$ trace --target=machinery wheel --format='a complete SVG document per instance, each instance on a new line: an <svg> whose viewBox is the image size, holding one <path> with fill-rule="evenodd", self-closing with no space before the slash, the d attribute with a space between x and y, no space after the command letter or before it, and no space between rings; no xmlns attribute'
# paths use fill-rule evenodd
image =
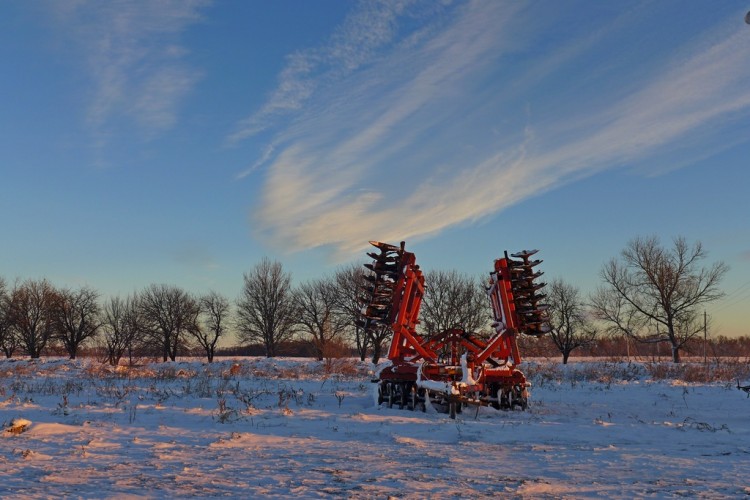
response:
<svg viewBox="0 0 750 500"><path fill-rule="evenodd" d="M394 384L390 382L388 382L387 384L386 382L387 405L388 409L393 407L394 399Z"/></svg>
<svg viewBox="0 0 750 500"><path fill-rule="evenodd" d="M517 404L523 412L528 408L528 404L527 391L521 386L517 386Z"/></svg>
<svg viewBox="0 0 750 500"><path fill-rule="evenodd" d="M456 418L457 408L458 403L454 401L451 401L448 403L449 415L451 419L455 419Z"/></svg>
<svg viewBox="0 0 750 500"><path fill-rule="evenodd" d="M408 404L408 395L407 391L410 386L407 382L403 382L399 384L400 393L399 396L400 405L400 409L404 409Z"/></svg>
<svg viewBox="0 0 750 500"><path fill-rule="evenodd" d="M521 408L521 410L526 410L528 404L527 400L524 396L524 392L523 388L519 385L514 385L510 392L510 408L513 409L517 406Z"/></svg>
<svg viewBox="0 0 750 500"><path fill-rule="evenodd" d="M498 390L498 397L499 405L500 409L506 410L511 408L510 395L510 391L509 391L502 388Z"/></svg>
<svg viewBox="0 0 750 500"><path fill-rule="evenodd" d="M418 404L420 404L421 410L423 413L426 412L427 402L429 396L426 390L422 390L421 398L420 399L419 389L415 388L415 392L416 396L415 397Z"/></svg>
<svg viewBox="0 0 750 500"><path fill-rule="evenodd" d="M496 410L500 409L500 391L497 385L493 384L490 388L488 393L486 397L490 398L494 396L496 400L490 402L490 406Z"/></svg>

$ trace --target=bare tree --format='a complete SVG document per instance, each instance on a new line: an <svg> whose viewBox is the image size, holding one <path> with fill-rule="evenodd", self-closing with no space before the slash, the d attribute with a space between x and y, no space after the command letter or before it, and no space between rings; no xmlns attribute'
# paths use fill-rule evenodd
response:
<svg viewBox="0 0 750 500"><path fill-rule="evenodd" d="M367 331L368 340L372 353L371 359L374 364L377 364L387 348L387 344L392 337L393 333L391 327L388 325L383 325Z"/></svg>
<svg viewBox="0 0 750 500"><path fill-rule="evenodd" d="M700 241L691 246L681 237L675 238L671 249L663 248L656 237L640 238L631 241L621 253L621 260L613 259L604 265L601 274L604 284L592 299L597 316L631 337L643 342L666 342L671 346L673 362L678 363L680 359L680 348L701 331L698 307L723 297L719 284L729 268L722 262L717 262L709 267L698 267L706 255Z"/></svg>
<svg viewBox="0 0 750 500"><path fill-rule="evenodd" d="M334 276L337 298L336 313L347 327L350 336L354 341L360 360L365 361L368 349L372 343L372 338L357 323L361 316L362 303L358 300L367 282L364 278L366 274L364 266L356 264L352 264L339 269Z"/></svg>
<svg viewBox="0 0 750 500"><path fill-rule="evenodd" d="M548 302L550 307L549 322L552 329L550 333L552 340L563 357L563 364L567 364L571 352L578 348L591 345L596 337L597 331L593 326L578 288L559 279L555 279L549 289Z"/></svg>
<svg viewBox="0 0 750 500"><path fill-rule="evenodd" d="M608 334L610 341L616 343L620 339L624 339L626 357L630 358L630 345L632 340L636 338L644 339L649 337L648 329L649 321L634 308L630 307L626 299L615 290L600 285L591 296L591 309L595 318L601 321L604 327L603 332Z"/></svg>
<svg viewBox="0 0 750 500"><path fill-rule="evenodd" d="M353 264L339 270L336 274L335 279L339 297L339 302L337 308L338 314L342 316L350 333L349 337L353 338L358 353L362 362L366 358L368 349L371 353L371 358L373 363L377 364L383 354L385 345L392 336L392 331L389 325L385 325L365 331L357 324L357 320L361 319L362 304L359 299L364 287L370 284L364 278L370 273L361 265Z"/></svg>
<svg viewBox="0 0 750 500"><path fill-rule="evenodd" d="M99 313L100 309L98 302L98 292L88 287L84 287L78 290L64 289L59 291L53 308L54 320L54 327L53 338L62 343L71 359L75 359L79 348L84 342L98 334L100 323Z"/></svg>
<svg viewBox="0 0 750 500"><path fill-rule="evenodd" d="M320 279L304 283L293 293L298 313L298 322L302 330L307 336L307 340L311 345L318 360L323 360L327 355L330 347L342 340L347 325L346 318L335 314L338 296L335 281L331 279Z"/></svg>
<svg viewBox="0 0 750 500"><path fill-rule="evenodd" d="M237 327L239 340L244 343L261 343L265 348L267 357L276 356L279 345L293 336L297 319L291 286L291 275L284 272L281 263L265 258L249 272L244 274L244 284L241 296L237 301Z"/></svg>
<svg viewBox="0 0 750 500"><path fill-rule="evenodd" d="M18 338L14 333L12 326L10 314L10 296L8 292L6 283L4 279L0 276L0 348L7 358L11 358L18 346Z"/></svg>
<svg viewBox="0 0 750 500"><path fill-rule="evenodd" d="M220 338L226 331L230 310L230 303L225 297L213 291L199 298L200 308L200 314L197 328L190 332L197 341L200 346L205 350L208 362L212 362L214 358L216 346Z"/></svg>
<svg viewBox="0 0 750 500"><path fill-rule="evenodd" d="M118 297L113 297L106 301L101 311L101 331L107 354L107 361L115 367L127 350L131 365L133 349L142 339L144 328L138 304L138 299L136 295L122 299Z"/></svg>
<svg viewBox="0 0 750 500"><path fill-rule="evenodd" d="M476 332L481 330L488 324L490 317L488 300L484 285L479 280L453 270L449 271L433 271L425 274L425 293L421 308L421 321L423 334L432 335L457 327L469 332Z"/></svg>
<svg viewBox="0 0 750 500"><path fill-rule="evenodd" d="M139 306L146 329L154 345L160 348L163 361L175 361L179 350L187 347L187 336L190 332L195 330L200 309L197 301L189 294L178 287L163 284L149 286L140 295Z"/></svg>
<svg viewBox="0 0 750 500"><path fill-rule="evenodd" d="M17 284L11 292L8 311L10 316L10 323L18 339L20 345L32 359L38 358L50 339L53 332L53 310L57 297L57 293L51 284L45 280L28 280L20 284Z"/></svg>

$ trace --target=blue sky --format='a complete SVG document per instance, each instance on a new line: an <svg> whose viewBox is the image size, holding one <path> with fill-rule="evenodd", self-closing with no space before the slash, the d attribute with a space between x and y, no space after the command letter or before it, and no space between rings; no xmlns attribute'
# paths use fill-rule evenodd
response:
<svg viewBox="0 0 750 500"><path fill-rule="evenodd" d="M362 260L368 240L405 241L424 269L457 269L473 274L486 273L504 249L541 248L548 277L560 276L587 291L597 286L599 268L636 236L659 235L667 245L675 235L703 242L712 260L724 260L732 269L723 284L728 298L709 307L713 334L746 334L750 296L750 203L748 199L750 144L750 27L743 22L747 2L706 2L300 1L246 2L212 1L18 1L0 3L1 110L0 115L0 275L6 279L46 277L59 286L91 285L107 295L128 293L154 283L176 284L197 293L215 289L233 298L239 294L243 274L265 255L281 261L298 282L325 275L343 263Z"/></svg>

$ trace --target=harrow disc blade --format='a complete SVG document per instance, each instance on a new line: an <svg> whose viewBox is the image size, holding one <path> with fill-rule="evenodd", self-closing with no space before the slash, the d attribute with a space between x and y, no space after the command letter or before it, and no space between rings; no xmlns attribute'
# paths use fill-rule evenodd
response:
<svg viewBox="0 0 750 500"><path fill-rule="evenodd" d="M536 305L537 310L541 312L546 312L549 310L550 306L547 304L540 304Z"/></svg>
<svg viewBox="0 0 750 500"><path fill-rule="evenodd" d="M383 275L394 279L398 277L398 273L396 269L389 266L388 267L369 264L364 264L365 267L373 272L378 275Z"/></svg>
<svg viewBox="0 0 750 500"><path fill-rule="evenodd" d="M536 324L528 325L524 332L525 334L533 336L541 336L548 333L552 330L551 326L547 323L540 323Z"/></svg>
<svg viewBox="0 0 750 500"><path fill-rule="evenodd" d="M532 293L526 294L516 294L514 293L516 304L520 306L524 304L529 303L534 304L547 297L545 294L536 294Z"/></svg>
<svg viewBox="0 0 750 500"><path fill-rule="evenodd" d="M528 281L531 280L535 279L543 275L545 273L542 271L538 271L531 274L522 274L519 276L515 276L510 279L511 283Z"/></svg>
<svg viewBox="0 0 750 500"><path fill-rule="evenodd" d="M366 302L392 302L391 298L392 294L391 292L386 293L382 292L374 293L367 296L363 296L362 299Z"/></svg>
<svg viewBox="0 0 750 500"><path fill-rule="evenodd" d="M519 252L511 254L512 257L517 258L521 258L526 259L531 256L537 253L538 252L537 248L532 250L523 250Z"/></svg>
<svg viewBox="0 0 750 500"><path fill-rule="evenodd" d="M388 252L397 252L400 250L399 247L389 244L381 242L375 241L369 241L370 244L381 250Z"/></svg>
<svg viewBox="0 0 750 500"><path fill-rule="evenodd" d="M358 300L363 303L384 304L389 304L392 302L391 299L390 294L386 295L387 294L380 294L381 295L358 296Z"/></svg>
<svg viewBox="0 0 750 500"><path fill-rule="evenodd" d="M369 311L365 313L364 312L363 316L368 319L371 320L380 321L384 321L387 317L387 311L383 311L382 313L371 312Z"/></svg>
<svg viewBox="0 0 750 500"><path fill-rule="evenodd" d="M378 286L382 284L388 284L388 286L394 286L394 282L392 276L389 275L393 273L384 274L374 273L375 274L367 275L363 278L374 285Z"/></svg>
<svg viewBox="0 0 750 500"><path fill-rule="evenodd" d="M396 263L398 260L398 254L388 254L386 253L382 254L378 254L374 252L369 252L366 254L374 260L374 261L386 263Z"/></svg>
<svg viewBox="0 0 750 500"><path fill-rule="evenodd" d="M514 261L514 267L518 267L529 270L534 267L542 263L543 261L544 260L536 259L538 260L530 261L523 261L519 263L518 261Z"/></svg>
<svg viewBox="0 0 750 500"><path fill-rule="evenodd" d="M532 281L525 283L519 283L512 287L514 291L523 292L535 291L540 289L547 285L543 282L539 283L535 283Z"/></svg>

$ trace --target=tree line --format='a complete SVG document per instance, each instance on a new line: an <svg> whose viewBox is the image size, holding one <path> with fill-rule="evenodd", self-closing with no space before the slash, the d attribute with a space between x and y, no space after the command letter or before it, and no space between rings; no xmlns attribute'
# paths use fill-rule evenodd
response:
<svg viewBox="0 0 750 500"><path fill-rule="evenodd" d="M282 347L292 342L302 343L317 359L349 352L349 346L353 344L363 360L370 352L378 361L386 334L366 335L354 325L360 310L358 298L365 275L365 268L354 264L340 269L331 276L306 282L294 288L291 276L279 262L265 258L243 276L243 286L238 298L233 301L214 291L198 296L173 285L154 284L125 297L117 296L104 299L92 287L58 288L45 279L16 280L11 286L0 276L0 348L7 358L20 354L34 358L63 349L74 360L82 349L98 348L110 364L117 365L123 357L159 356L164 362L199 349L210 362L214 360L220 339L233 332L240 345L259 346L269 358L278 355Z"/></svg>
<svg viewBox="0 0 750 500"><path fill-rule="evenodd" d="M361 305L359 299L368 271L359 263L341 267L331 275L293 286L291 277L280 262L265 258L243 275L243 288L234 302L214 291L199 296L172 285L154 284L125 297L103 298L91 287L57 288L45 279L18 281L9 286L0 276L0 347L7 358L21 352L35 359L51 348L64 349L73 360L84 346L102 348L107 361L116 366L125 355L132 361L134 354L158 356L164 361L199 348L211 362L220 339L233 331L239 344L259 346L267 357L277 356L284 345L292 341L303 342L319 360L354 349L362 361L369 355L375 363L382 357L391 333L388 327L366 332L357 326ZM644 344L668 344L673 362L680 362L680 351L703 332L704 324L700 307L723 296L719 285L728 268L722 261L707 267L700 265L706 254L700 242L690 245L681 237L674 239L671 247L663 247L656 237L632 239L618 257L606 262L600 273L602 284L586 298L577 287L559 277L553 280L546 291L552 330L546 343L554 345L566 363L573 350L589 348L604 337L620 337ZM454 327L490 336L491 313L485 292L486 280L449 269L426 272L426 287L418 328L420 333L427 336Z"/></svg>
<svg viewBox="0 0 750 500"><path fill-rule="evenodd" d="M575 350L575 355L580 358L601 358L609 360L625 360L658 361L671 359L671 349L669 345L657 343L647 343L639 342L623 334L602 334L593 341ZM750 336L728 337L723 335L709 336L705 341L703 336L699 335L689 340L681 349L693 361L705 359L710 362L732 359L745 361L750 360ZM524 336L519 339L519 346L524 358L554 358L560 356L560 351L553 341L550 335L537 338Z"/></svg>
<svg viewBox="0 0 750 500"><path fill-rule="evenodd" d="M124 298L118 296L101 301L98 291L86 286L76 289L54 287L47 279L18 281L10 287L0 277L0 348L8 359L18 352L37 358L49 350L62 348L74 360L83 347L94 343L103 348L110 363L116 365L126 353L132 358L134 353L162 354L164 360L176 358L178 352L192 342L205 348L209 361L213 359L218 338L227 330L224 321L229 309L229 301L215 292L202 296L194 296L176 286L154 285Z"/></svg>

